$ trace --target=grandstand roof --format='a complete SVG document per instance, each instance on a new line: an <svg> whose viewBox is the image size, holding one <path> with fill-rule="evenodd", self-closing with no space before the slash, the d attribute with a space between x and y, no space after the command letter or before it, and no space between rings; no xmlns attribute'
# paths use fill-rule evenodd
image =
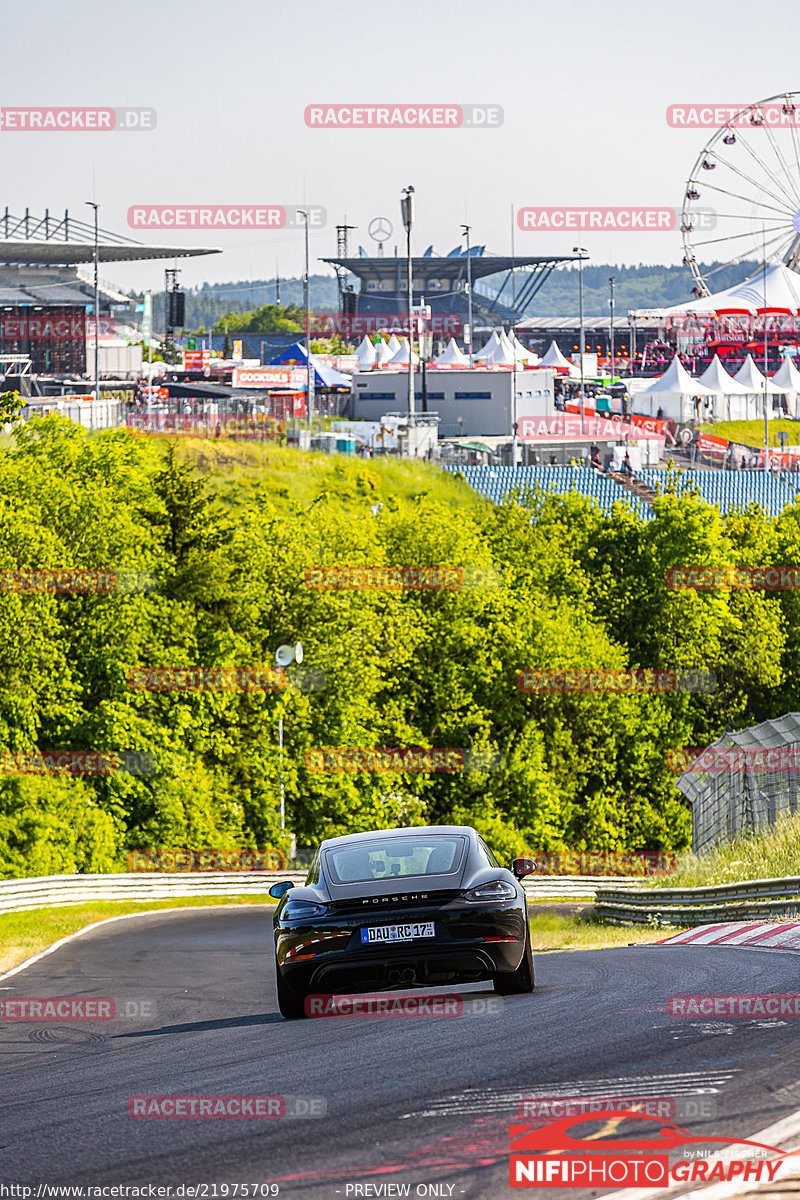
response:
<svg viewBox="0 0 800 1200"><path fill-rule="evenodd" d="M15 216L6 209L0 217L0 266L32 266L36 265L69 266L92 262L94 258L94 225L74 218L66 211L63 218L51 217L47 209L43 217L34 216L27 209L24 217ZM99 228L98 233L98 257L101 262L136 261L189 257L222 252L219 248L153 245L146 245Z"/></svg>

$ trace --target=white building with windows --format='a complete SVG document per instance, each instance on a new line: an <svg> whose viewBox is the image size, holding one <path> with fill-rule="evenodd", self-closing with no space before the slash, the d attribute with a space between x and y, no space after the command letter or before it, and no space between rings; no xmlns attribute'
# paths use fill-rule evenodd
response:
<svg viewBox="0 0 800 1200"><path fill-rule="evenodd" d="M445 369L427 367L427 412L439 417L439 438L466 436L512 436L512 387L516 380L516 418L551 415L554 411L554 369L517 370L503 369ZM408 411L408 378L407 371L384 370L359 372L353 375L349 416L356 420L379 421L383 413ZM416 412L424 413L421 371L415 371Z"/></svg>

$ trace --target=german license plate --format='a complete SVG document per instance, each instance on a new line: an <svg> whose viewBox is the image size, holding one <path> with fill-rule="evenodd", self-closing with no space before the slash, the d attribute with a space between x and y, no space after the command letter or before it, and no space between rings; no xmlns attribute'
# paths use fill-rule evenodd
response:
<svg viewBox="0 0 800 1200"><path fill-rule="evenodd" d="M402 942L411 941L418 938L433 938L435 935L433 922L378 926L370 926L361 930L361 940L363 944L372 944Z"/></svg>

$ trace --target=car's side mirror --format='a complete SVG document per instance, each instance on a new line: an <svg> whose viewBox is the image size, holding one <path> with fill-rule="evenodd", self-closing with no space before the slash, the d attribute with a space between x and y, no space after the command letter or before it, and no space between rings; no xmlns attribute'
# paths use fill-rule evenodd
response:
<svg viewBox="0 0 800 1200"><path fill-rule="evenodd" d="M537 867L535 860L527 858L516 858L511 862L510 869L516 878L520 880L536 871Z"/></svg>
<svg viewBox="0 0 800 1200"><path fill-rule="evenodd" d="M269 895L274 898L279 900L284 896L286 892L294 887L294 884L290 881L281 881L272 885L269 889Z"/></svg>

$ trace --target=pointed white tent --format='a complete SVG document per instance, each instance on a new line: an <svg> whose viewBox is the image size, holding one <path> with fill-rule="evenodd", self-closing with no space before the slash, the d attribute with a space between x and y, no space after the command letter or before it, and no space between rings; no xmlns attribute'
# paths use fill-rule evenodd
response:
<svg viewBox="0 0 800 1200"><path fill-rule="evenodd" d="M401 343L394 333L389 337L388 347L392 354L392 357L400 349Z"/></svg>
<svg viewBox="0 0 800 1200"><path fill-rule="evenodd" d="M539 364L539 357L533 352L525 348L512 330L509 340L516 355L517 362L532 366Z"/></svg>
<svg viewBox="0 0 800 1200"><path fill-rule="evenodd" d="M481 349L473 355L473 359L480 362L493 361L495 354L499 351L501 344L498 334L495 330Z"/></svg>
<svg viewBox="0 0 800 1200"><path fill-rule="evenodd" d="M368 370L375 364L376 358L376 351L375 347L368 337L364 336L356 351L356 356L358 360L358 364L359 370Z"/></svg>
<svg viewBox="0 0 800 1200"><path fill-rule="evenodd" d="M675 355L665 373L653 381L635 396L636 411L653 416L660 407L665 418L684 422L709 416L718 397L718 393L691 377L682 365L679 357Z"/></svg>
<svg viewBox="0 0 800 1200"><path fill-rule="evenodd" d="M748 419L764 418L765 377L759 370L749 352L741 367L734 377L747 391ZM774 398L783 394L783 390L771 380L766 378L766 391L769 397L773 397L767 404L767 417L782 416L782 407L779 401L775 402Z"/></svg>
<svg viewBox="0 0 800 1200"><path fill-rule="evenodd" d="M716 354L705 371L699 378L700 383L718 393L721 397L720 411L714 414L719 420L747 420L748 416L747 388L727 372L718 355Z"/></svg>
<svg viewBox="0 0 800 1200"><path fill-rule="evenodd" d="M396 353L391 359L389 365L394 366L408 366L409 358L409 343L408 339L404 337ZM414 364L418 364L419 360L418 356L415 352L412 357Z"/></svg>
<svg viewBox="0 0 800 1200"><path fill-rule="evenodd" d="M749 353L734 378L750 393L763 396L764 390L765 377L758 368L750 353ZM773 395L780 394L784 389L774 384L772 380L767 379L767 392Z"/></svg>
<svg viewBox="0 0 800 1200"><path fill-rule="evenodd" d="M388 344L382 338L374 345L375 355L374 366L381 367L387 364L394 355Z"/></svg>
<svg viewBox="0 0 800 1200"><path fill-rule="evenodd" d="M787 355L779 369L772 378L772 382L782 388L786 388L789 413L793 418L797 415L797 399L800 394L800 373L791 358Z"/></svg>
<svg viewBox="0 0 800 1200"><path fill-rule="evenodd" d="M447 366L454 365L468 367L469 363L469 358L458 346L452 336L444 352L439 357L434 360L434 364Z"/></svg>
<svg viewBox="0 0 800 1200"><path fill-rule="evenodd" d="M544 356L542 357L539 365L546 367L568 369L571 364L565 357L560 350L555 340L552 340Z"/></svg>
<svg viewBox="0 0 800 1200"><path fill-rule="evenodd" d="M495 365L512 366L515 360L514 351L504 332L498 334L495 330L480 352L474 356L475 361L479 361L487 365Z"/></svg>

